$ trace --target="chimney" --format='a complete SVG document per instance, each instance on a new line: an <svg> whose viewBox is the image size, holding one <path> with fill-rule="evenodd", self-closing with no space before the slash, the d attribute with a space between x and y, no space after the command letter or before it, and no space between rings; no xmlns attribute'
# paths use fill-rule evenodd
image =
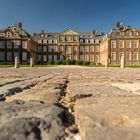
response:
<svg viewBox="0 0 140 140"><path fill-rule="evenodd" d="M93 35L96 35L96 30L93 30Z"/></svg>
<svg viewBox="0 0 140 140"><path fill-rule="evenodd" d="M120 28L122 24L119 20L116 25L117 28Z"/></svg>
<svg viewBox="0 0 140 140"><path fill-rule="evenodd" d="M20 21L17 25L18 28L22 29L22 23Z"/></svg>

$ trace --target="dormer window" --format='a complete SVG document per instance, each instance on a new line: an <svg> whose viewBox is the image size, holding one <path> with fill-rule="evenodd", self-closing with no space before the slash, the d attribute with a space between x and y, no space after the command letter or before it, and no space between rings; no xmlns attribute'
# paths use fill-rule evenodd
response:
<svg viewBox="0 0 140 140"><path fill-rule="evenodd" d="M92 39L91 38L90 43L94 43L94 39Z"/></svg>
<svg viewBox="0 0 140 140"><path fill-rule="evenodd" d="M99 43L99 39L97 39L96 38L95 43Z"/></svg>
<svg viewBox="0 0 140 140"><path fill-rule="evenodd" d="M42 40L38 40L38 43L42 43Z"/></svg>
<svg viewBox="0 0 140 140"><path fill-rule="evenodd" d="M140 34L137 32L135 32L135 36L138 36Z"/></svg>
<svg viewBox="0 0 140 140"><path fill-rule="evenodd" d="M128 33L127 31L127 36L130 36L128 37L132 36L132 32L130 30Z"/></svg>
<svg viewBox="0 0 140 140"><path fill-rule="evenodd" d="M0 33L0 36L5 36L5 33Z"/></svg>
<svg viewBox="0 0 140 140"><path fill-rule="evenodd" d="M48 40L48 44L49 42L51 45L52 41L53 40Z"/></svg>
<svg viewBox="0 0 140 140"><path fill-rule="evenodd" d="M80 43L83 43L83 39L80 39Z"/></svg>
<svg viewBox="0 0 140 140"><path fill-rule="evenodd" d="M18 33L14 33L14 36L17 37L18 37Z"/></svg>
<svg viewBox="0 0 140 140"><path fill-rule="evenodd" d="M47 39L45 39L44 38L43 43L47 43Z"/></svg>
<svg viewBox="0 0 140 140"><path fill-rule="evenodd" d="M42 33L41 37L43 38L44 36Z"/></svg>
<svg viewBox="0 0 140 140"><path fill-rule="evenodd" d="M89 40L87 39L86 38L85 43L89 43Z"/></svg>
<svg viewBox="0 0 140 140"><path fill-rule="evenodd" d="M57 39L56 39L52 42L57 43Z"/></svg>

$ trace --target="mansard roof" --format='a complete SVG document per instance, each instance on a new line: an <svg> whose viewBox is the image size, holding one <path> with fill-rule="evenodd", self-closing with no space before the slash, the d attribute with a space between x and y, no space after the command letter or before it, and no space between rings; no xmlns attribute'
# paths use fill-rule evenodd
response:
<svg viewBox="0 0 140 140"><path fill-rule="evenodd" d="M18 38L29 38L30 37L29 33L24 30L23 28L18 26L19 25L13 25L15 26L10 26L4 29L1 29L0 32L0 38L9 38L7 39L11 38L13 39Z"/></svg>
<svg viewBox="0 0 140 140"><path fill-rule="evenodd" d="M77 32L71 29L66 29L65 31L61 32L57 33L59 32L55 33L43 33L45 32L40 33L36 34L38 33L33 34L31 38L35 41L37 41L41 39L43 40L46 39L56 39L60 36L71 36L71 35L75 36L79 36L79 38L86 39L90 39L92 38L101 40L103 38L104 34L102 33L95 32L93 35L93 32L87 32L89 33L81 32Z"/></svg>
<svg viewBox="0 0 140 140"><path fill-rule="evenodd" d="M113 38L117 37L115 38L124 37L130 37L130 35L127 34L130 33L131 33L131 38L132 37L140 37L140 30L137 29L133 27L129 26L119 25L121 26L117 27L111 31L108 35L109 38L113 37Z"/></svg>

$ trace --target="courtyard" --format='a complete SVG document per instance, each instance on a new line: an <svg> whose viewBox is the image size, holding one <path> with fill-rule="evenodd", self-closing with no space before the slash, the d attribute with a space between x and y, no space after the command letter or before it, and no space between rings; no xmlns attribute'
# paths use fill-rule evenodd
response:
<svg viewBox="0 0 140 140"><path fill-rule="evenodd" d="M78 66L57 66L53 67L43 67L25 68L23 67L18 69L12 68L1 68L0 71L0 123L0 140L11 140L15 139L26 140L92 140L116 140L120 139L131 140L140 140L140 135L139 131L140 125L140 83L140 70L135 68L101 68Z"/></svg>

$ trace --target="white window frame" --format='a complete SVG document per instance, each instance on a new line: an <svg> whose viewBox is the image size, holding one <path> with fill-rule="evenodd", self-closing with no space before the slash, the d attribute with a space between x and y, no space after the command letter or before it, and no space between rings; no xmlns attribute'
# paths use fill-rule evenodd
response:
<svg viewBox="0 0 140 140"><path fill-rule="evenodd" d="M94 62L94 55L90 55L90 62Z"/></svg>
<svg viewBox="0 0 140 140"><path fill-rule="evenodd" d="M89 46L85 46L85 52L89 52Z"/></svg>
<svg viewBox="0 0 140 140"><path fill-rule="evenodd" d="M139 52L134 52L133 55L133 60L137 60L135 61L139 60ZM136 59L135 57L136 55Z"/></svg>
<svg viewBox="0 0 140 140"><path fill-rule="evenodd" d="M126 54L126 58L127 60L131 60L131 52L127 52ZM128 57L129 55L129 59Z"/></svg>
<svg viewBox="0 0 140 140"><path fill-rule="evenodd" d="M115 62L116 58L116 52L111 52L111 60L114 60Z"/></svg>
<svg viewBox="0 0 140 140"><path fill-rule="evenodd" d="M126 43L127 48L132 48L132 44L131 40L127 40Z"/></svg>
<svg viewBox="0 0 140 140"><path fill-rule="evenodd" d="M116 40L112 40L111 43L111 48L116 48Z"/></svg>
<svg viewBox="0 0 140 140"><path fill-rule="evenodd" d="M12 48L12 41L7 41L7 48Z"/></svg>
<svg viewBox="0 0 140 140"><path fill-rule="evenodd" d="M120 40L119 43L119 48L124 48L125 44L124 46L124 40Z"/></svg>

